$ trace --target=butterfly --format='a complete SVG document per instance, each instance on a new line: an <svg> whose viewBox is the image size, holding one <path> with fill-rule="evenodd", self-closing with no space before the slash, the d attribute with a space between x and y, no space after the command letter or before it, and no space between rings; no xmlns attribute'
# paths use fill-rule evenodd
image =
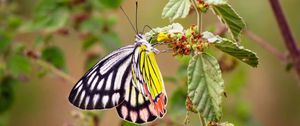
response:
<svg viewBox="0 0 300 126"><path fill-rule="evenodd" d="M89 69L73 88L69 96L69 101L75 106L81 109L89 110L98 109L107 109L116 108L119 117L123 119L134 123L141 124L153 121L157 118L162 118L166 113L167 96L166 93L162 76L154 56L160 52L152 46L153 45L148 42L145 36L141 34L137 34L135 38L135 43L118 49L109 54L96 63L93 67Z"/></svg>

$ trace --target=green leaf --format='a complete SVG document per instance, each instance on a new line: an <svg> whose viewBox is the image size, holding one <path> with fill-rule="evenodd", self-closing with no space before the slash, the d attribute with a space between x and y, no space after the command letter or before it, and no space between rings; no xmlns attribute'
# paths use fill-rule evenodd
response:
<svg viewBox="0 0 300 126"><path fill-rule="evenodd" d="M164 8L162 14L162 18L168 18L172 21L173 21L178 18L185 18L188 14L190 10L191 3L190 0L169 0L169 1Z"/></svg>
<svg viewBox="0 0 300 126"><path fill-rule="evenodd" d="M14 86L17 82L16 80L10 77L4 77L0 82L0 114L1 114L9 109L12 105L14 98L14 92L13 88Z"/></svg>
<svg viewBox="0 0 300 126"><path fill-rule="evenodd" d="M212 7L213 10L216 15L218 15L219 19L225 24L232 35L232 38L237 41L239 41L239 38L242 31L246 26L245 22L244 21L237 13L229 4L223 4L221 5L217 5Z"/></svg>
<svg viewBox="0 0 300 126"><path fill-rule="evenodd" d="M190 61L190 63L188 67L188 95L190 98L196 110L205 118L209 121L217 121L221 119L222 113L221 105L223 92L224 92L224 81L223 81L221 72L217 59L205 53L203 53L193 56L193 57Z"/></svg>
<svg viewBox="0 0 300 126"><path fill-rule="evenodd" d="M33 20L28 22L27 23L23 29L30 31L37 30L42 30L46 32L54 32L61 28L65 26L70 16L68 5L66 1L62 0L54 1L56 0L52 1L44 0L46 1L40 1L40 2L35 10L34 17L33 15Z"/></svg>
<svg viewBox="0 0 300 126"><path fill-rule="evenodd" d="M21 55L15 55L11 56L8 60L7 65L8 68L14 76L19 76L21 74L26 74L30 72L31 70L30 63L29 59Z"/></svg>
<svg viewBox="0 0 300 126"><path fill-rule="evenodd" d="M65 60L63 51L59 48L55 46L51 46L53 47L49 47L45 48L42 52L42 54L41 58L46 61L52 64L56 67L62 69L65 67Z"/></svg>
<svg viewBox="0 0 300 126"><path fill-rule="evenodd" d="M258 63L258 58L256 54L257 53L255 53L248 49L246 49L242 46L240 46L232 41L228 39L223 38L222 40L217 42L213 43L215 47L228 54L253 67L257 67Z"/></svg>
<svg viewBox="0 0 300 126"><path fill-rule="evenodd" d="M121 126L141 126L141 125L133 123L127 121L123 121Z"/></svg>

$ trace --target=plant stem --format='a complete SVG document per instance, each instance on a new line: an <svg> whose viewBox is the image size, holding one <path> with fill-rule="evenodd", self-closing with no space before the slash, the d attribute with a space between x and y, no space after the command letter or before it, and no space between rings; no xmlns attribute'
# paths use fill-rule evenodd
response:
<svg viewBox="0 0 300 126"><path fill-rule="evenodd" d="M283 62L286 63L286 56L270 44L265 40L251 31L249 30L248 30L243 33L249 38L253 40L253 42L255 42L263 48L268 51L272 54L277 58L278 58L278 60Z"/></svg>
<svg viewBox="0 0 300 126"><path fill-rule="evenodd" d="M191 0L191 1L196 12L197 20L197 31L201 33L201 17L202 17L200 13L197 8L197 4L195 0Z"/></svg>
<svg viewBox="0 0 300 126"><path fill-rule="evenodd" d="M76 83L76 79L75 79L69 75L62 71L58 69L52 65L42 60L38 59L33 59L35 63L42 67L46 68L47 69L48 69L56 75L71 83L75 84Z"/></svg>
<svg viewBox="0 0 300 126"><path fill-rule="evenodd" d="M300 53L298 49L294 38L292 34L286 19L281 7L281 6L278 0L269 0L270 3L274 14L276 18L278 24L281 31L282 37L283 35L285 45L288 50L293 62L293 66L295 69L299 79L300 77Z"/></svg>
<svg viewBox="0 0 300 126"><path fill-rule="evenodd" d="M206 126L205 121L203 117L199 112L198 114L199 118L201 122L201 126Z"/></svg>

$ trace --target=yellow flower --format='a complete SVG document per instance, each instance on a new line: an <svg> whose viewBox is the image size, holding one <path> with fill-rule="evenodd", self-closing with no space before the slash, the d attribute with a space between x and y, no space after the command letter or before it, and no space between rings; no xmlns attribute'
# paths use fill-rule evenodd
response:
<svg viewBox="0 0 300 126"><path fill-rule="evenodd" d="M164 41L168 39L168 35L166 33L162 32L160 32L157 36L157 41L159 42Z"/></svg>
<svg viewBox="0 0 300 126"><path fill-rule="evenodd" d="M200 10L203 10L205 6L203 5L205 4L200 3L199 5L198 3L198 8L200 8Z"/></svg>

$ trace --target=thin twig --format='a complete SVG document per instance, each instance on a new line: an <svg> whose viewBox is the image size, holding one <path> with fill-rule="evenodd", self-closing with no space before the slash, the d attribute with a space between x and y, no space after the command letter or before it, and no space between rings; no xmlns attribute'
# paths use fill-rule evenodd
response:
<svg viewBox="0 0 300 126"><path fill-rule="evenodd" d="M254 42L256 43L267 51L274 55L276 58L284 63L286 63L286 59L287 59L284 53L283 53L274 47L270 44L269 43L271 42L269 42L263 38L259 36L250 30L246 30L244 33L245 37L246 36ZM213 34L220 35L224 34L227 30L227 28L222 24L217 24L217 29L215 33Z"/></svg>
<svg viewBox="0 0 300 126"><path fill-rule="evenodd" d="M253 31L248 30L244 32L245 35L252 40L254 41L252 42L255 42L263 48L275 56L278 60L283 62L286 63L286 56L278 50L275 48L264 39L252 32Z"/></svg>
<svg viewBox="0 0 300 126"><path fill-rule="evenodd" d="M283 35L285 45L288 50L293 62L293 65L297 73L299 79L300 77L300 52L297 47L295 40L292 34L286 19L281 7L281 6L278 0L269 0L270 3L274 14L276 18L278 24L281 31L282 37Z"/></svg>
<svg viewBox="0 0 300 126"><path fill-rule="evenodd" d="M197 8L197 5L195 0L191 0L191 1L196 12L197 20L197 31L201 33L200 29L201 31L201 17L200 13Z"/></svg>
<svg viewBox="0 0 300 126"><path fill-rule="evenodd" d="M48 69L56 75L73 84L76 83L76 79L72 77L64 72L58 69L52 65L51 64L39 59L33 59L34 62L40 66L44 68Z"/></svg>
<svg viewBox="0 0 300 126"><path fill-rule="evenodd" d="M198 114L201 124L201 126L206 126L206 125L205 121L203 117L199 112Z"/></svg>

